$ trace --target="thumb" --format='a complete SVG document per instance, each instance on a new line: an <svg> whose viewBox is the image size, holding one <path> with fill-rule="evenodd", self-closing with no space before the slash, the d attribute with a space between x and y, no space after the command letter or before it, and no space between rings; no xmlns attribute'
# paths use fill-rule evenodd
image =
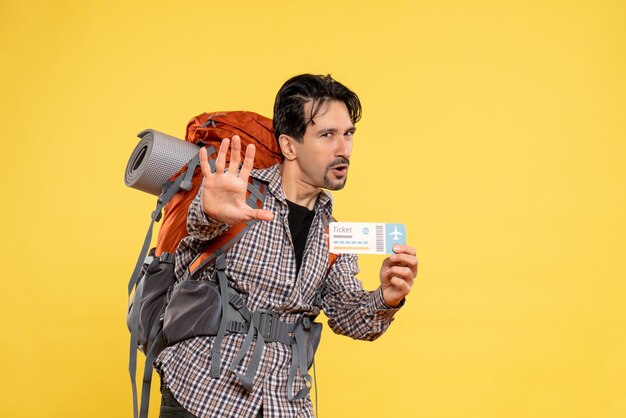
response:
<svg viewBox="0 0 626 418"><path fill-rule="evenodd" d="M273 212L267 210L259 209L254 209L251 214L253 218L258 220L269 221L273 220L274 215Z"/></svg>

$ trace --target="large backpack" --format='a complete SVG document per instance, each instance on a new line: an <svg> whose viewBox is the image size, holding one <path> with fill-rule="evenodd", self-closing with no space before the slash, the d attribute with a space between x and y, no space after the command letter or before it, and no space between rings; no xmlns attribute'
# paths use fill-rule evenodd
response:
<svg viewBox="0 0 626 418"><path fill-rule="evenodd" d="M217 282L184 281L175 287L174 255L180 241L187 235L186 223L188 209L199 189L203 177L197 154L163 184L142 248L128 285L129 303L127 322L131 333L129 369L132 384L134 417L147 417L154 358L167 346L197 335L216 335L217 342L230 332L241 332L243 324L248 324L255 319L237 292L227 284L225 277L225 252L244 236L254 221L233 225L224 233L208 242L188 267L186 274L195 279L208 266L213 265L222 275ZM251 111L202 113L187 124L186 141L207 148L210 166L213 170L221 139L239 135L242 143L242 160L247 145L252 142L257 148L253 168L266 168L282 161L282 155L275 139L271 120ZM249 176L247 203L254 208L262 208L268 185ZM311 323L306 331L306 337L301 337L307 347L307 362L310 367L321 333L321 324ZM138 402L136 376L138 348L146 354L140 406ZM219 377L220 344L216 343L212 355L211 376ZM156 247L149 250L154 224L162 218L162 225L159 231ZM250 385L253 375L238 376L245 386ZM178 301L178 305L166 308L169 299ZM289 393L290 397L297 398L305 395L304 390L296 394ZM337 257L330 253L329 267ZM143 131L140 136L152 133L159 134L155 131ZM310 378L304 369L299 372ZM199 315L207 319L200 323Z"/></svg>
<svg viewBox="0 0 626 418"><path fill-rule="evenodd" d="M147 416L153 360L168 343L163 334L163 322L168 295L176 281L174 270L174 255L179 242L187 235L186 222L188 209L198 191L203 177L199 164L199 159L197 155L163 184L144 242L128 285L129 303L127 323L131 333L129 370L133 392L134 416ZM191 119L187 126L185 141L207 148L212 170L221 139L240 135L242 146L242 160L247 145L252 142L257 148L253 168L266 168L282 161L282 155L274 136L271 120L252 112L237 111L205 113ZM232 225L229 230L209 242L196 259L191 272L195 275L235 244L248 230L252 222ZM249 206L262 208L267 186L250 176L247 193ZM146 354L140 412L138 405L136 376L138 348ZM162 225L159 231L156 247L149 250L154 224L162 219ZM140 133L140 137L160 133L148 130ZM236 298L231 289L228 297Z"/></svg>

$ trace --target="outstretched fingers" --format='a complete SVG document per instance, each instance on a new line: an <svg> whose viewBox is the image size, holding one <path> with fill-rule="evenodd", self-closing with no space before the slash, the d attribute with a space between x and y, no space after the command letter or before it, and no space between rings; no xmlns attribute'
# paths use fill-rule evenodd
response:
<svg viewBox="0 0 626 418"><path fill-rule="evenodd" d="M202 147L199 152L199 157L201 169L204 177L209 177L212 173L208 160L208 154L206 148Z"/></svg>
<svg viewBox="0 0 626 418"><path fill-rule="evenodd" d="M256 149L254 144L249 144L246 149L245 157L240 173L241 178L247 181L250 173L253 167L254 157L255 157Z"/></svg>
<svg viewBox="0 0 626 418"><path fill-rule="evenodd" d="M241 141L239 135L234 135L231 140L230 160L228 169L230 173L235 174L239 171L239 165L241 161Z"/></svg>
<svg viewBox="0 0 626 418"><path fill-rule="evenodd" d="M219 149L215 165L217 174L223 174L225 170L226 157L228 152L229 146L231 141L230 138L224 138L221 143Z"/></svg>

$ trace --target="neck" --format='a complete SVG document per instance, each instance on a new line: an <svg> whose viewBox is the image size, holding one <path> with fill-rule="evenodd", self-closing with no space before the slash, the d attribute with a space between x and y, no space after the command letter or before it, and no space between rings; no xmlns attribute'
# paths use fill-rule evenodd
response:
<svg viewBox="0 0 626 418"><path fill-rule="evenodd" d="M296 169L295 165L289 164L286 160L281 167L281 183L284 194L287 200L312 210L314 207L320 192L321 192L321 188L313 186L308 183L304 180Z"/></svg>

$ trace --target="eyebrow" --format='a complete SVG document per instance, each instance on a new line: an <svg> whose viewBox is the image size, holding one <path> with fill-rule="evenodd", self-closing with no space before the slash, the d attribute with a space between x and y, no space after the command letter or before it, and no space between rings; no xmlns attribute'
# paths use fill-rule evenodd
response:
<svg viewBox="0 0 626 418"><path fill-rule="evenodd" d="M338 129L334 128L325 128L317 131L317 134L328 133L335 133L339 131ZM353 133L356 131L356 126L353 126L343 132L346 133L350 132Z"/></svg>

